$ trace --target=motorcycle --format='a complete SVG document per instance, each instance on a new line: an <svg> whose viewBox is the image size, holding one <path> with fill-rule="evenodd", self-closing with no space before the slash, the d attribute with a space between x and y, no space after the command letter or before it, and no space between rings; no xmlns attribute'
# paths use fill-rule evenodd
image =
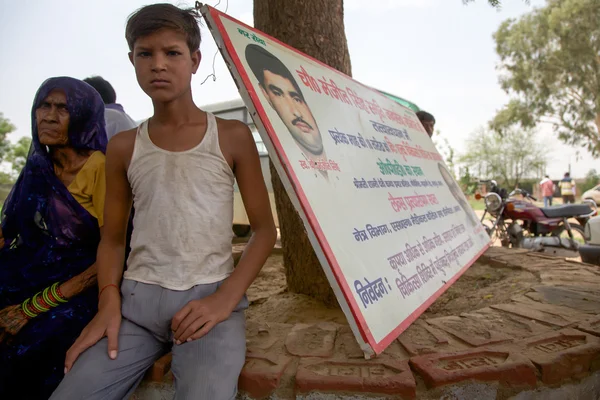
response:
<svg viewBox="0 0 600 400"><path fill-rule="evenodd" d="M558 256L577 257L579 245L588 242L583 227L592 216L597 215L597 207L595 203L586 201L582 204L561 205L545 208L534 205L537 199L526 191L518 188L506 196L506 191L494 185L493 190L484 196L485 208L481 221L490 237L499 239L502 246L529 249L533 251L550 253ZM485 220L488 213L492 218L492 226L487 226ZM573 218L578 222L570 222ZM481 199L481 194L475 197ZM520 200L514 196L521 196ZM563 237L564 233L568 237Z"/></svg>

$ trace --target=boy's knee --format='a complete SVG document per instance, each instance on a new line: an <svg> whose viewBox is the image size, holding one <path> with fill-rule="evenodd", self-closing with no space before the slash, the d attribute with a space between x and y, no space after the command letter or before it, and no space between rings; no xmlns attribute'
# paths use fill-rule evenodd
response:
<svg viewBox="0 0 600 400"><path fill-rule="evenodd" d="M234 342L227 346L208 352L200 352L197 357L177 357L181 354L174 354L173 363L173 371L175 378L177 399L222 400L227 400L235 398L237 391L237 385L241 371L245 363L245 342L238 344Z"/></svg>

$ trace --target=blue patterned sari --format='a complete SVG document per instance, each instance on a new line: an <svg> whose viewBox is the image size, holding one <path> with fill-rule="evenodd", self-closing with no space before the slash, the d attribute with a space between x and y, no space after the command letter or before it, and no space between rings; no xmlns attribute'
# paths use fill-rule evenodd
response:
<svg viewBox="0 0 600 400"><path fill-rule="evenodd" d="M88 269L95 262L100 236L98 221L76 201L56 175L46 146L40 144L36 124L35 111L53 89L60 89L66 94L69 117L69 145L78 150L106 151L107 141L104 124L104 105L100 96L90 85L72 78L60 77L46 80L37 92L32 109L32 143L26 164L4 205L1 225L6 244L0 251L0 309L20 303L55 282L64 282ZM0 343L0 399L47 399L63 377L65 353L97 311L97 288L93 287L59 306L30 320L18 334Z"/></svg>

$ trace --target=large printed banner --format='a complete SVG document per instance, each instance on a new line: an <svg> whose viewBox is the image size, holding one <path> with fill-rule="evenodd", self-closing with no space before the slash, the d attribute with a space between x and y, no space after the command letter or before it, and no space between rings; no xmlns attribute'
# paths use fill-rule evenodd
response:
<svg viewBox="0 0 600 400"><path fill-rule="evenodd" d="M341 306L366 357L381 352L457 279L489 247L489 239L430 139L413 112L345 75L210 7L204 7L203 14L265 143L289 196L303 219L312 244Z"/></svg>

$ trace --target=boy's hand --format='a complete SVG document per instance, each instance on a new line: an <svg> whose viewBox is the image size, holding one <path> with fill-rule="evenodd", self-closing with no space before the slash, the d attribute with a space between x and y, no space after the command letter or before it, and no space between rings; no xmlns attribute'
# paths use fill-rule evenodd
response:
<svg viewBox="0 0 600 400"><path fill-rule="evenodd" d="M216 325L229 317L234 308L230 306L227 298L218 292L199 300L192 300L176 313L172 320L172 324L171 328L174 333L175 344L179 344L198 339L205 335Z"/></svg>
<svg viewBox="0 0 600 400"><path fill-rule="evenodd" d="M69 371L80 354L95 344L105 336L108 338L108 354L111 359L116 359L118 350L118 337L121 321L121 314L120 293L112 290L103 294L99 307L99 311L89 324L83 330L79 337L67 352L65 362L65 374Z"/></svg>

